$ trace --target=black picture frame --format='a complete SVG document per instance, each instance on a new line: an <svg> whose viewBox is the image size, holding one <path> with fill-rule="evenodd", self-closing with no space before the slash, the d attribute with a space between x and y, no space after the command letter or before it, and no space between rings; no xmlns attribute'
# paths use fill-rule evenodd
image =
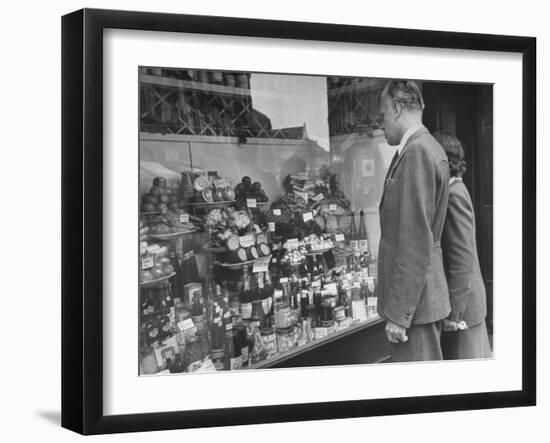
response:
<svg viewBox="0 0 550 443"><path fill-rule="evenodd" d="M525 406L536 405L536 97L536 38L525 37L416 30L174 14L83 9L62 17L62 325L62 426L82 434L95 434L294 421ZM103 252L102 245L103 111L103 31L107 28L292 39L508 52L521 54L523 71L522 124L523 194L522 331L522 389L514 391L282 405L106 416L103 412L102 275Z"/></svg>

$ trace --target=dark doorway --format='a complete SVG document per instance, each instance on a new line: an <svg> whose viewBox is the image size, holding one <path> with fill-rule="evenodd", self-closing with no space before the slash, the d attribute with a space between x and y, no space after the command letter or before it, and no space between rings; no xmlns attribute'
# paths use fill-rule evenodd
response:
<svg viewBox="0 0 550 443"><path fill-rule="evenodd" d="M487 291L488 304L487 325L491 332L493 325L493 287L492 283L493 259L493 104L492 85L455 84L438 82L422 82L423 94L426 107L424 113L424 124L431 132L446 131L453 133L460 139L464 147L468 169L463 179L470 192L474 204L476 219L478 250L481 269Z"/></svg>

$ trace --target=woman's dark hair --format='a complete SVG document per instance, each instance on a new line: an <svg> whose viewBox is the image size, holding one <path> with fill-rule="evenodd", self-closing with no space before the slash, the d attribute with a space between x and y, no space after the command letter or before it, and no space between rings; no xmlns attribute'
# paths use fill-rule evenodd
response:
<svg viewBox="0 0 550 443"><path fill-rule="evenodd" d="M451 177L462 177L466 170L466 162L464 158L464 150L460 141L451 133L443 131L438 131L433 134L434 137L443 148L448 158Z"/></svg>

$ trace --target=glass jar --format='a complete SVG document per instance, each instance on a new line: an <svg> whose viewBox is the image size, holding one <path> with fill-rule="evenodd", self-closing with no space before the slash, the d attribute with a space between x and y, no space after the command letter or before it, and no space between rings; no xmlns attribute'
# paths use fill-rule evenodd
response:
<svg viewBox="0 0 550 443"><path fill-rule="evenodd" d="M199 369L202 364L202 359L203 357L201 344L197 335L195 335L187 338L186 348L184 358L184 363L186 372L194 372Z"/></svg>
<svg viewBox="0 0 550 443"><path fill-rule="evenodd" d="M145 347L140 352L140 363L139 367L140 371L139 370L140 375L147 374L154 374L160 371L159 369L156 357L154 351L153 347Z"/></svg>
<svg viewBox="0 0 550 443"><path fill-rule="evenodd" d="M268 355L268 358L276 355L277 351L276 337L274 329L270 327L266 328L260 329L260 332L264 347Z"/></svg>
<svg viewBox="0 0 550 443"><path fill-rule="evenodd" d="M277 353L283 353L289 351L293 348L293 330L292 326L287 328L281 328L276 330L277 348Z"/></svg>

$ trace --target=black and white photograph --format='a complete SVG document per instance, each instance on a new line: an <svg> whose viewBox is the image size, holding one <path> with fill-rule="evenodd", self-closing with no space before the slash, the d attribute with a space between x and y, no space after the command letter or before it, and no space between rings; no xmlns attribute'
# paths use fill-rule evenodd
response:
<svg viewBox="0 0 550 443"><path fill-rule="evenodd" d="M186 67L139 66L139 226L137 230L139 281L135 312L139 323L139 376L148 376L286 368L490 359L494 358L493 279L493 84L412 79L307 75L303 74L199 69Z"/></svg>

